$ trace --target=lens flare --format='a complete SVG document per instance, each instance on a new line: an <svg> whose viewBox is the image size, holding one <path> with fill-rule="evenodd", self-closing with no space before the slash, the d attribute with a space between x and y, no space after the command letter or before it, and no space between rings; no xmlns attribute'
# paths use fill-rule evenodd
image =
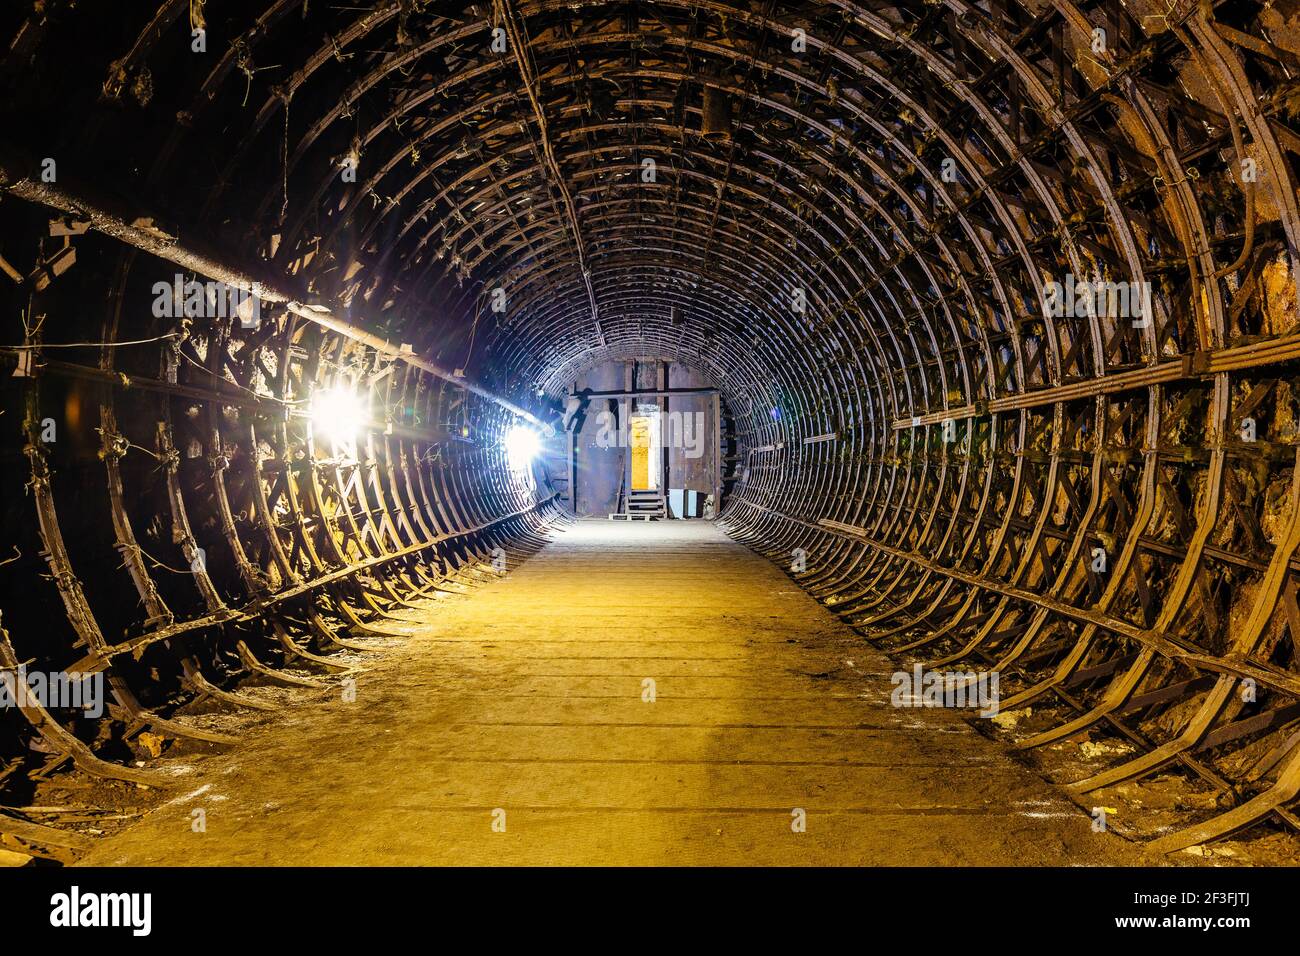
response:
<svg viewBox="0 0 1300 956"><path fill-rule="evenodd" d="M362 399L347 388L335 386L317 391L313 397L311 415L315 433L335 443L352 442L364 430L368 420L368 411Z"/></svg>
<svg viewBox="0 0 1300 956"><path fill-rule="evenodd" d="M514 426L507 432L503 443L509 464L513 469L522 471L528 468L532 461L539 453L541 449L540 435L532 429L524 426Z"/></svg>

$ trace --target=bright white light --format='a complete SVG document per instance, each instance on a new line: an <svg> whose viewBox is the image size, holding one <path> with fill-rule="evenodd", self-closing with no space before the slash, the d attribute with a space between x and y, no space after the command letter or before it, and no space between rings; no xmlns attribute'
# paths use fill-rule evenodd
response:
<svg viewBox="0 0 1300 956"><path fill-rule="evenodd" d="M368 420L368 411L360 397L347 388L335 386L315 392L313 397L311 414L315 433L337 443L352 442L365 427Z"/></svg>
<svg viewBox="0 0 1300 956"><path fill-rule="evenodd" d="M539 434L532 429L525 426L514 426L507 432L503 443L509 464L514 470L524 471L541 450L541 442Z"/></svg>

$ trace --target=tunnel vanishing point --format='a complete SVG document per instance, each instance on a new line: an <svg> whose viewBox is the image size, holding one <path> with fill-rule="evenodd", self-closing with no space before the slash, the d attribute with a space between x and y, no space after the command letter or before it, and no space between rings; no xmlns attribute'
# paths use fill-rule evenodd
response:
<svg viewBox="0 0 1300 956"><path fill-rule="evenodd" d="M959 834L975 813L1014 817L1028 840L1067 830L1063 850L1011 862L1296 860L1300 809L1300 312L1300 2L1252 0L626 0L155 0L133 3L25 0L0 10L0 851L6 861L202 861L222 854L193 842L237 813L271 848L229 860L377 861L349 842L369 835L380 862L618 862L629 840L670 862L909 862L889 841L914 825ZM384 803L403 786L462 822L422 842L383 837L383 817L422 833L411 803ZM403 775L352 779L328 762L379 752ZM565 819L601 813L586 854L565 836ZM313 830L312 807L329 805L339 831Z"/></svg>

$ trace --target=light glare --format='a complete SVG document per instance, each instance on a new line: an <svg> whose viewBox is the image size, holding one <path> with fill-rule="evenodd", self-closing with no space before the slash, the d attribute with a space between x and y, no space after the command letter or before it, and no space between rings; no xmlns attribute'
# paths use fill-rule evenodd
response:
<svg viewBox="0 0 1300 956"><path fill-rule="evenodd" d="M316 392L312 401L312 419L315 432L336 443L351 442L365 428L368 417L367 410L358 395L345 388L335 386Z"/></svg>
<svg viewBox="0 0 1300 956"><path fill-rule="evenodd" d="M531 428L516 425L510 428L505 437L504 444L508 462L516 470L525 470L540 452L541 443L539 434Z"/></svg>

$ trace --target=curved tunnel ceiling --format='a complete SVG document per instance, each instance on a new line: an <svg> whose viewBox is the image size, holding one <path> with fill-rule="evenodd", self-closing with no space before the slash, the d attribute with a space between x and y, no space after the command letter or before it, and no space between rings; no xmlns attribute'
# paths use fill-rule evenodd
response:
<svg viewBox="0 0 1300 956"><path fill-rule="evenodd" d="M499 430L522 408L549 422L577 374L613 357L678 358L721 388L741 452L722 520L732 533L784 562L795 549L808 555L802 583L887 647L931 661L977 663L1007 672L1014 704L1051 705L1054 722L1021 742L1042 747L1093 726L1127 737L1137 754L1074 782L1081 793L1172 766L1230 794L1230 810L1161 841L1168 850L1267 818L1292 826L1300 763L1293 749L1254 776L1242 747L1279 743L1300 697L1295 648L1295 417L1297 193L1296 9L1292 3L1018 2L813 3L755 2L376 2L371 10L301 0L163 3L150 12L51 2L29 17L7 13L5 189L91 224L84 242L104 256L67 273L90 308L82 334L105 342L167 334L140 303L170 268L94 233L102 232L207 276L269 290L275 336L241 355L275 344L286 368L295 348L361 358L312 366L307 377L367 374L396 358L390 401L422 394L431 411L398 418L407 425L468 421L459 384L474 383L476 420ZM1050 284L1078 281L1149 288L1149 309L1135 317L1043 307ZM444 492L490 521L531 506L485 459ZM286 403L301 399L273 364L242 379L213 359L211 375ZM48 215L3 213L8 260L31 257ZM100 371L158 375L159 358L103 349ZM317 308L345 335L303 340ZM317 576L359 560L344 547L309 568ZM539 511L502 538L525 541L551 518ZM1176 721L1143 722L1171 700L1187 706ZM287 454L309 440L286 433L270 443ZM1247 681L1261 696L1245 711L1234 693ZM41 180L42 159L57 159L57 181ZM473 480L498 489L478 500Z"/></svg>

